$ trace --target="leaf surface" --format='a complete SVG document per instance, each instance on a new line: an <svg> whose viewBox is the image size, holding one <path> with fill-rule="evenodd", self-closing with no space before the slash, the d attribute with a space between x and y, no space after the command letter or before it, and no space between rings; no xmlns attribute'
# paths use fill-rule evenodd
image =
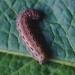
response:
<svg viewBox="0 0 75 75"><path fill-rule="evenodd" d="M74 72L75 68L71 67L58 64L54 63L47 62L46 64L40 65L39 64L39 63L31 58L27 57L21 57L17 56L4 53L0 53L0 75L75 75L75 70Z"/></svg>
<svg viewBox="0 0 75 75"><path fill-rule="evenodd" d="M53 63L46 63L46 64L41 66L35 61L27 55L26 58L24 58L20 57L25 55L23 54L16 54L19 53L23 52L27 52L27 51L26 47L22 44L22 41L18 34L17 30L16 29L16 19L19 13L23 10L29 8L34 8L41 11L45 13L45 17L43 19L39 24L43 34L45 37L49 45L50 46L53 53L53 59L59 59L62 60L56 63L61 63L61 61L63 61L67 60L69 64L71 62L75 63L75 0L0 0L0 53L1 51L0 56L1 60L0 61L0 71L1 75L10 75L10 72L13 75L23 75L24 72L27 75L34 75L36 71L37 74L35 75L72 75L72 72L74 74L74 68L68 66L75 66L71 64L67 66L62 65ZM48 74L46 74L46 69L48 72ZM14 56L16 55L21 55L19 56ZM18 63L19 61L20 65L16 63ZM12 52L9 51L13 50L12 51ZM17 53L15 53L16 52L17 50ZM53 61L56 62L55 60ZM23 61L25 62L20 62ZM12 55L9 55L10 54Z"/></svg>

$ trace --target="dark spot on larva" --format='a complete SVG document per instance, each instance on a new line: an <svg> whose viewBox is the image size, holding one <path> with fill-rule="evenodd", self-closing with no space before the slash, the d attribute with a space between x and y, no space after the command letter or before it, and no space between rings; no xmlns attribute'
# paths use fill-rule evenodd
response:
<svg viewBox="0 0 75 75"><path fill-rule="evenodd" d="M35 38L32 39L35 41Z"/></svg>
<svg viewBox="0 0 75 75"><path fill-rule="evenodd" d="M31 37L32 35L32 33L30 32Z"/></svg>
<svg viewBox="0 0 75 75"><path fill-rule="evenodd" d="M30 47L31 51L32 50L34 49Z"/></svg>
<svg viewBox="0 0 75 75"><path fill-rule="evenodd" d="M39 47L39 45L37 43L36 45Z"/></svg>
<svg viewBox="0 0 75 75"><path fill-rule="evenodd" d="M25 40L25 39L24 35L22 38Z"/></svg>
<svg viewBox="0 0 75 75"><path fill-rule="evenodd" d="M19 31L20 32L21 32L20 28Z"/></svg>
<svg viewBox="0 0 75 75"><path fill-rule="evenodd" d="M28 44L29 45L27 41L26 44Z"/></svg>
<svg viewBox="0 0 75 75"><path fill-rule="evenodd" d="M35 56L38 56L38 54L35 54Z"/></svg>
<svg viewBox="0 0 75 75"><path fill-rule="evenodd" d="M19 27L19 24L18 25Z"/></svg>

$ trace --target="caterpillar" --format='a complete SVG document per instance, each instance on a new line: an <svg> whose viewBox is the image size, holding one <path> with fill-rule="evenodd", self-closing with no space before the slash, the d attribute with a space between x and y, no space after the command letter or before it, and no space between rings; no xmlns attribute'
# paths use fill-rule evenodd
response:
<svg viewBox="0 0 75 75"><path fill-rule="evenodd" d="M42 14L42 13L37 10L33 8L29 8L27 9L22 11L18 16L16 20L16 26L18 33L19 31L19 36L20 36L24 44L28 49L29 53L33 56L32 57L38 61L39 61L40 65L41 64L45 62L47 58L45 53L43 49L43 47L40 43L35 37L33 32L32 31L33 23L34 25L36 21L36 23L39 22L41 20L43 15Z"/></svg>

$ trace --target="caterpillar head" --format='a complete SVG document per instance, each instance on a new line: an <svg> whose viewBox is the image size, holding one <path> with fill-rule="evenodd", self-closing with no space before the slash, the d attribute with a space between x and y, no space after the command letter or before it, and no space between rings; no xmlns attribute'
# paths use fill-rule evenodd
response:
<svg viewBox="0 0 75 75"><path fill-rule="evenodd" d="M44 14L42 12L38 11L37 10L33 8L34 9L30 8L26 10L22 13L24 13L25 19L38 21L39 20L43 17Z"/></svg>

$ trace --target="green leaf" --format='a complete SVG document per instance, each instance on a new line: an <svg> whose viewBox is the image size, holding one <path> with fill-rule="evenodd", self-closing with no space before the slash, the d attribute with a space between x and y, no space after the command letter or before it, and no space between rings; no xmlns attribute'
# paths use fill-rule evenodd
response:
<svg viewBox="0 0 75 75"><path fill-rule="evenodd" d="M75 68L73 68L71 67L58 64L48 62L45 64L41 65L40 66L38 62L28 57L21 57L17 56L4 53L0 53L0 75L74 75L75 74L74 69L75 71Z"/></svg>
<svg viewBox="0 0 75 75"><path fill-rule="evenodd" d="M24 75L22 74L31 75L74 75L74 69L73 67L75 67L75 0L0 0L0 53L1 51L0 56L0 73L1 73L0 75L10 75L10 72L13 75ZM23 44L21 38L20 38L16 29L16 21L17 15L23 10L28 8L34 8L41 11L45 13L45 17L43 19L39 24L43 34L45 37L49 45L50 46L53 53L53 58L51 58L49 62L41 66L34 60L31 57L27 52L27 50L25 46ZM52 62L56 62L54 63L50 63L50 61ZM56 63L61 63L59 64L54 64ZM64 64L65 65L60 65L60 64ZM68 67L71 66L73 66L72 67ZM23 61L25 62L20 62ZM67 65L69 66L64 66ZM19 65L18 63L19 61ZM9 55L10 54L12 55ZM36 73L38 74L35 74Z"/></svg>

